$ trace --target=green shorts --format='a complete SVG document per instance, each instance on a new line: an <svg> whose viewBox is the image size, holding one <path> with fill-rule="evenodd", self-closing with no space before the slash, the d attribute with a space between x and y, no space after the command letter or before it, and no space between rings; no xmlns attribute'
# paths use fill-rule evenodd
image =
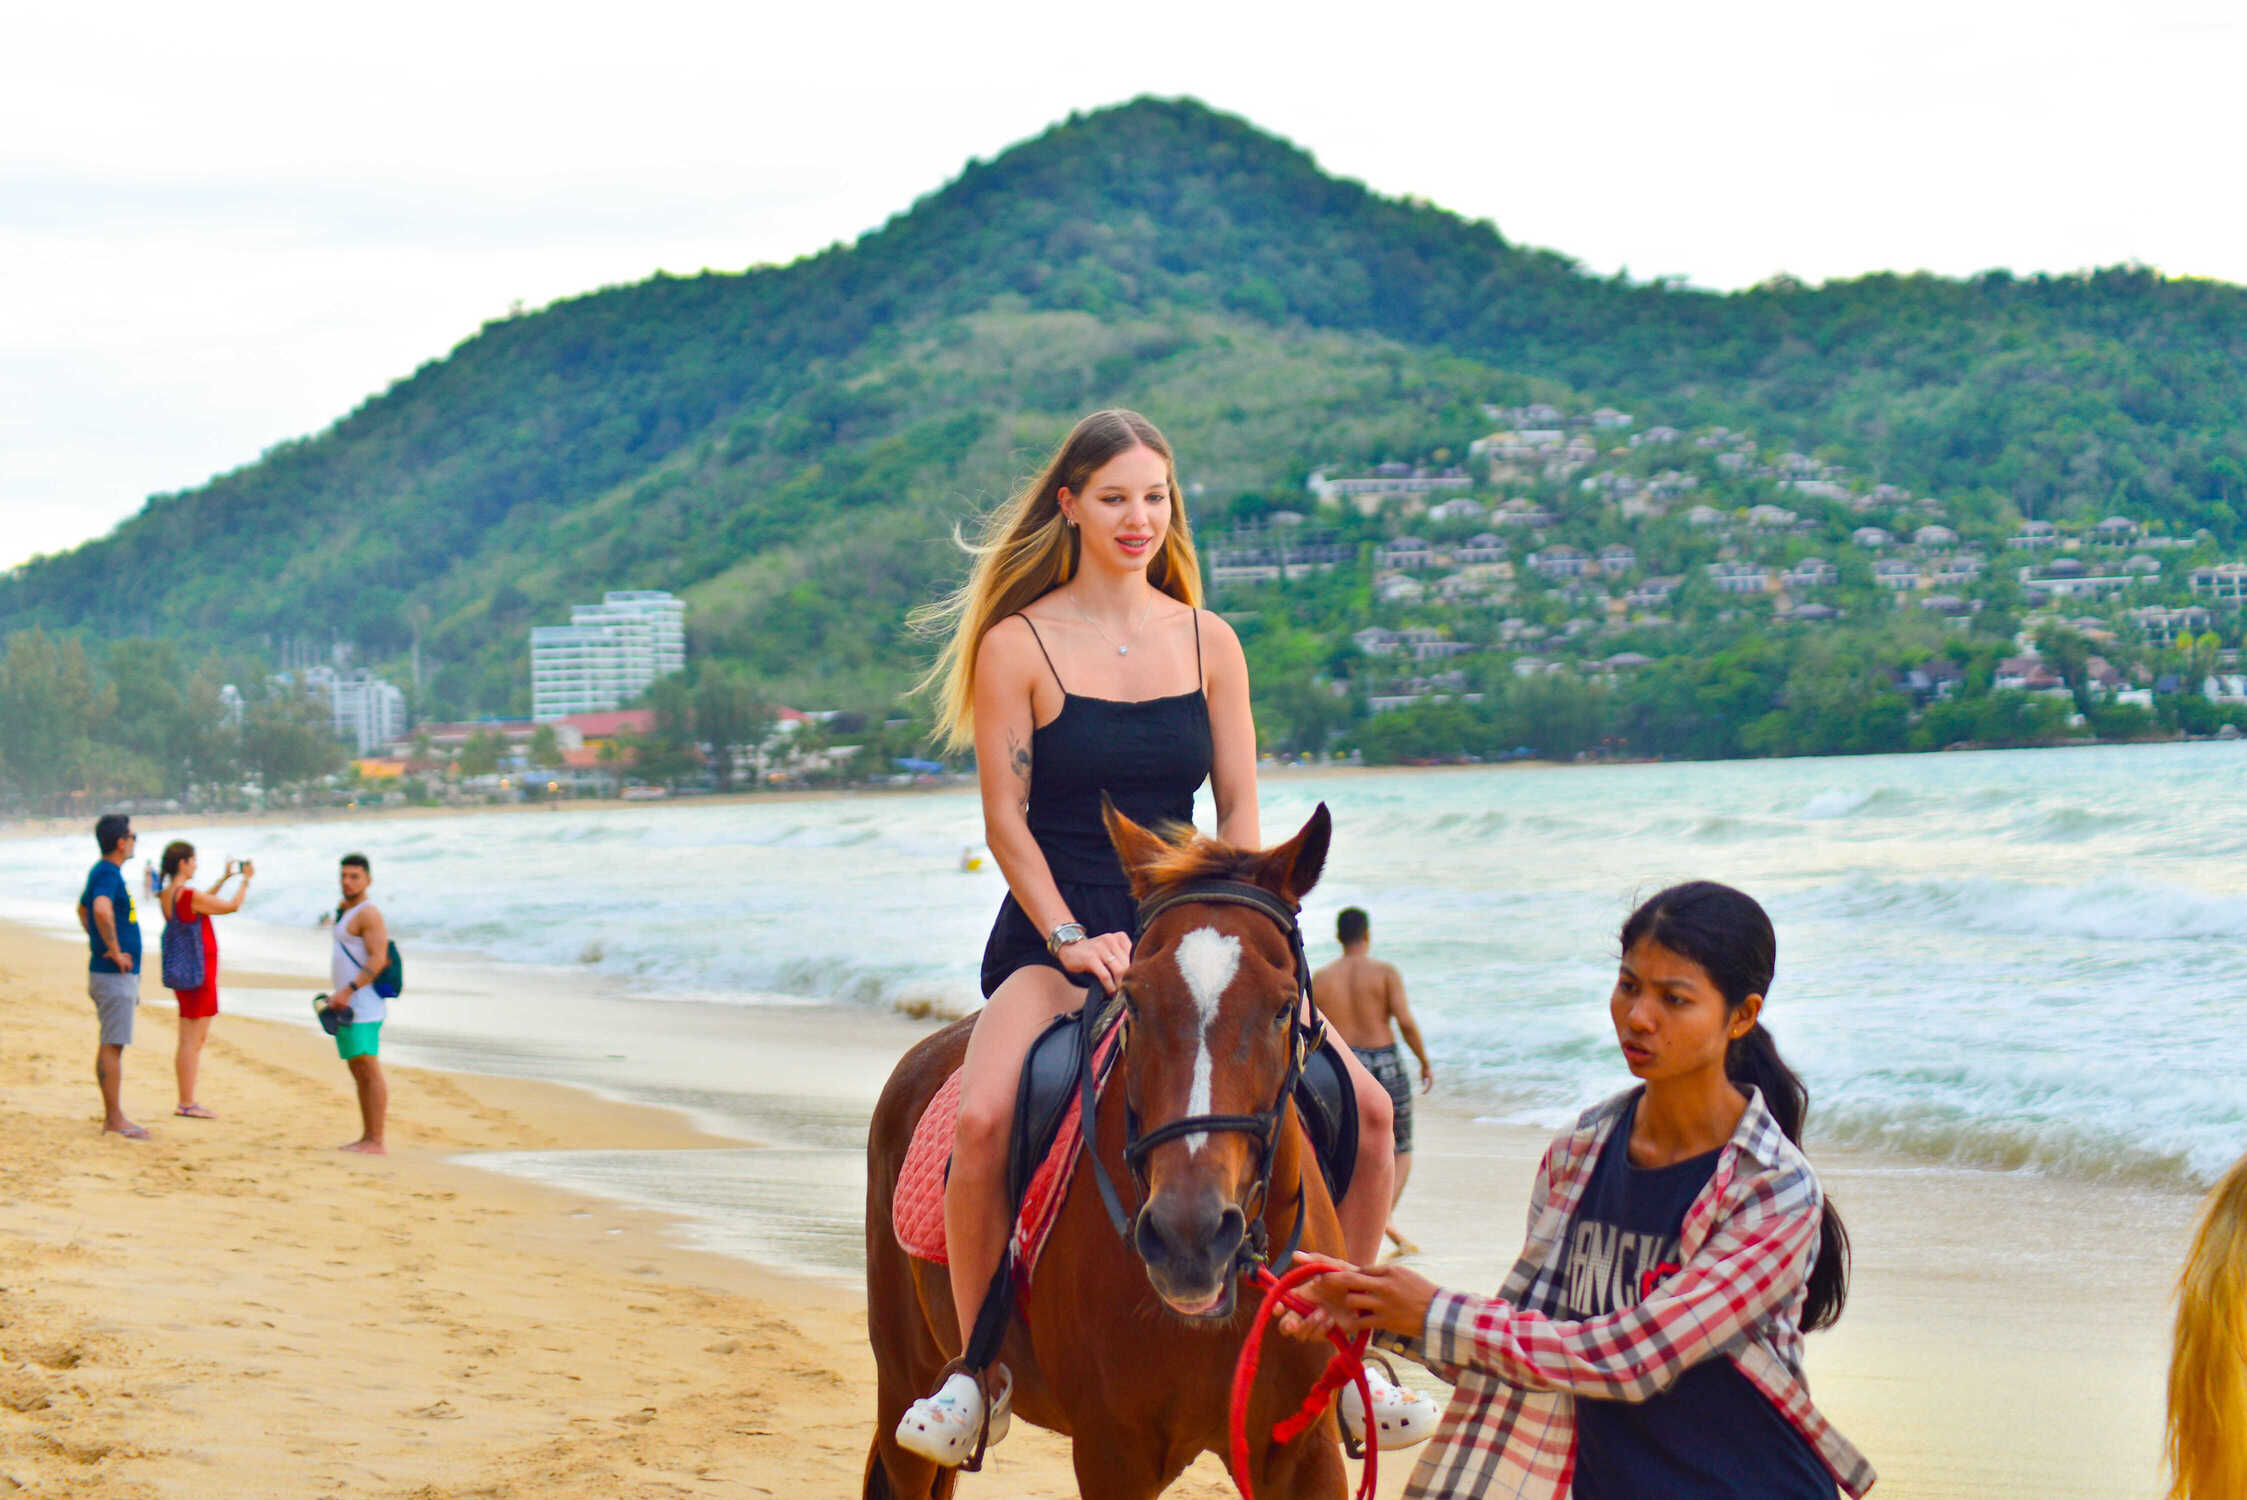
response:
<svg viewBox="0 0 2247 1500"><path fill-rule="evenodd" d="M361 1057L379 1057L379 1041L382 1021L343 1024L338 1027L335 1038L339 1057L345 1060Z"/></svg>

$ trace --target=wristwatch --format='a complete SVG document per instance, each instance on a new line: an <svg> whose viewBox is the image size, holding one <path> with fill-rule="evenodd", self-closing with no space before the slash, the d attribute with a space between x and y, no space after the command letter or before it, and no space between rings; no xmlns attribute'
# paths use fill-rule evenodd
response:
<svg viewBox="0 0 2247 1500"><path fill-rule="evenodd" d="M1085 940L1089 934L1080 922L1070 921L1056 926L1045 941L1050 953L1057 957L1062 946Z"/></svg>

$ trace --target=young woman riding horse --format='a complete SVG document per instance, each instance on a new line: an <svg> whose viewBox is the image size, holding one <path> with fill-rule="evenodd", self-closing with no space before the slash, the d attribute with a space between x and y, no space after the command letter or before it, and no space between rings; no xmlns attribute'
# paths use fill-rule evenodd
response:
<svg viewBox="0 0 2247 1500"><path fill-rule="evenodd" d="M1202 1453L1230 1454L1234 1376L1253 1324L1238 1293L1243 1266L1294 1248L1330 1256L1343 1252L1343 1233L1293 1087L1305 1069L1309 1030L1299 1020L1306 976L1295 913L1323 867L1331 825L1322 806L1293 839L1270 851L1243 850L1179 829L1166 839L1111 814L1112 840L1132 878L1141 927L1121 994L1123 1016L1101 1047L1115 1062L1098 1090L1093 1067L1078 1063L1075 1091L1094 1100L1031 1281L996 1337L998 1355L1013 1368L1014 1413L1069 1438L1082 1500L1154 1500ZM943 1372L962 1340L945 1273L906 1247L929 1247L918 1204L931 1143L920 1139L933 1100L950 1091L976 1021L971 1017L922 1038L899 1061L874 1108L868 1132L867 1327L878 1376L876 1420L861 1492L865 1500L951 1500L960 1471L908 1450L895 1437L901 1415ZM1348 1483L1334 1415L1299 1418L1329 1365L1326 1347L1268 1341L1241 1409L1246 1456L1233 1455L1258 1500L1342 1500Z"/></svg>
<svg viewBox="0 0 2247 1500"><path fill-rule="evenodd" d="M1143 416L1109 409L1083 418L1037 477L989 519L967 584L920 622L950 628L950 645L925 683L939 688L939 724L951 748L975 744L988 845L1009 885L981 961L985 1005L973 1027L944 1206L951 1286L962 1335L972 1327L1009 1235L1004 1189L1010 1121L1028 1046L1052 1019L1083 1004L1087 979L1112 993L1131 960L1135 911L1128 881L1100 819L1102 794L1136 824L1191 823L1196 789L1210 781L1221 841L1248 850L1259 844L1255 743L1247 665L1232 629L1200 607L1200 577L1168 443ZM1362 1125L1354 1188L1339 1210L1351 1255L1371 1260L1379 1249L1393 1165L1388 1148L1391 1106L1383 1089L1350 1059ZM962 1372L907 1410L895 1433L900 1445L939 1464L957 1465L974 1450L986 1413L978 1381ZM1425 1432L1435 1416L1426 1399L1384 1388L1384 1430ZM992 1370L992 1437L1002 1432L1008 1376Z"/></svg>

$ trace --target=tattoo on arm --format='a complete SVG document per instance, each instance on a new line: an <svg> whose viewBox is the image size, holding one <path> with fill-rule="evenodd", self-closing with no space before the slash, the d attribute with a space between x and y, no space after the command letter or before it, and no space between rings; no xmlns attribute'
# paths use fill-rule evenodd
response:
<svg viewBox="0 0 2247 1500"><path fill-rule="evenodd" d="M1019 739L1013 730L1008 730L1009 763L1020 784L1020 805L1026 816L1029 805L1032 761L1030 746Z"/></svg>

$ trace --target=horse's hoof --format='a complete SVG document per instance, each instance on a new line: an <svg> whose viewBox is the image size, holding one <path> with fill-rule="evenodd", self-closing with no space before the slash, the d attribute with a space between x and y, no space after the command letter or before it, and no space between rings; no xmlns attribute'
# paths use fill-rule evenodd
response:
<svg viewBox="0 0 2247 1500"><path fill-rule="evenodd" d="M907 1451L944 1467L959 1467L975 1454L984 1414L982 1393L973 1376L962 1371L952 1374L935 1395L915 1401L904 1413L895 1431L895 1441ZM1003 1440L1011 1427L1011 1376L1004 1366L997 1366L992 1376L997 1392L983 1445L987 1448Z"/></svg>
<svg viewBox="0 0 2247 1500"><path fill-rule="evenodd" d="M1375 1369L1367 1368L1367 1381L1372 1393L1377 1447L1384 1451L1414 1446L1432 1435L1440 1415L1433 1400L1396 1385ZM1345 1432L1361 1444L1365 1434L1364 1409L1354 1382L1342 1388L1338 1405Z"/></svg>

